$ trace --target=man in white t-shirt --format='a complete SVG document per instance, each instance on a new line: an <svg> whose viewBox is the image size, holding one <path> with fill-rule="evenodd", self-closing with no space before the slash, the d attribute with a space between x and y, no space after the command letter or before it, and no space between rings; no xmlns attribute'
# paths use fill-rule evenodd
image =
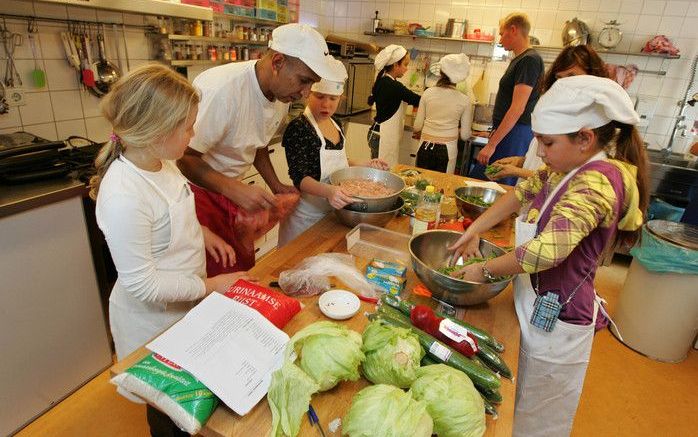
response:
<svg viewBox="0 0 698 437"><path fill-rule="evenodd" d="M194 134L184 157L177 163L184 174L193 184L199 221L232 245L236 252L237 261L233 269L225 269L212 258L207 258L207 272L209 276L228 271L247 270L255 265L253 241L243 241L232 233L239 207L249 212L274 207L277 201L273 194L295 192L296 188L280 183L269 158L268 143L288 113L289 102L308 96L311 85L321 79L336 80L331 57L323 37L311 27L303 24L288 24L274 29L268 50L260 60L229 64L209 69L198 76L193 83L201 94ZM273 193L258 186L244 184L240 180L253 164Z"/></svg>

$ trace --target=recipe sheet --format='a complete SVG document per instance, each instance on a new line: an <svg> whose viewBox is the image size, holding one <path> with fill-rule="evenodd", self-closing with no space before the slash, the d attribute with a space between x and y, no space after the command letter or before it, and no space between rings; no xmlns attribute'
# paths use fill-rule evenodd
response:
<svg viewBox="0 0 698 437"><path fill-rule="evenodd" d="M281 367L286 344L290 341L288 335L277 328L257 311L218 293L212 293L169 329L147 345L148 349L165 357L187 370L203 383L237 414L243 415L250 411L267 393L273 372Z"/></svg>

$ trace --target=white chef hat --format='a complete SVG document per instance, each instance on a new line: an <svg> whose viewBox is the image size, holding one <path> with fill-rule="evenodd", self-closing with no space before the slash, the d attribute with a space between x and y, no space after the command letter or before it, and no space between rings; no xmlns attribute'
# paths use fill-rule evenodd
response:
<svg viewBox="0 0 698 437"><path fill-rule="evenodd" d="M391 65L399 61L407 54L407 50L403 47L399 45L391 44L379 52L376 56L374 63L376 70L380 71L387 66Z"/></svg>
<svg viewBox="0 0 698 437"><path fill-rule="evenodd" d="M469 76L470 64L468 56L462 52L458 54L450 54L446 55L439 60L440 68L440 72L448 77L452 83L458 83L464 81Z"/></svg>
<svg viewBox="0 0 698 437"><path fill-rule="evenodd" d="M292 23L276 27L272 33L272 38L268 44L271 49L289 56L297 57L318 75L322 78L337 81L344 80L341 76L337 76L337 70L332 67L333 57L329 55L329 51L325 40L320 33L306 24Z"/></svg>
<svg viewBox="0 0 698 437"><path fill-rule="evenodd" d="M334 58L332 64L332 69L335 70L333 74L338 78L342 76L342 81L330 80L323 78L318 82L314 83L311 87L311 91L331 95L339 96L343 94L345 81L348 76L346 68L342 62Z"/></svg>
<svg viewBox="0 0 698 437"><path fill-rule="evenodd" d="M573 133L583 128L597 128L605 125L614 120L627 124L636 125L640 119L627 92L618 84L610 79L587 75L581 75L558 79L546 93L541 96L531 115L532 129L535 133L551 135Z"/></svg>

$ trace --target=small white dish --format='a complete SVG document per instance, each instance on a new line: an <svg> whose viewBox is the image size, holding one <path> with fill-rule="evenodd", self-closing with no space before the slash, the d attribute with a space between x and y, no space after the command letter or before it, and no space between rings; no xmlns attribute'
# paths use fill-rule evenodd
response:
<svg viewBox="0 0 698 437"><path fill-rule="evenodd" d="M333 290L329 290L321 295L318 302L320 310L325 316L335 320L342 320L350 318L356 314L360 307L360 300L355 294L346 290L337 289Z"/></svg>

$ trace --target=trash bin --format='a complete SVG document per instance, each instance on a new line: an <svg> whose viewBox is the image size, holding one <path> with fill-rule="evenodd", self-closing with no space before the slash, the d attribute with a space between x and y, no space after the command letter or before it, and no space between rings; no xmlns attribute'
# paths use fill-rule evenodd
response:
<svg viewBox="0 0 698 437"><path fill-rule="evenodd" d="M668 362L679 362L686 358L687 353L694 343L698 329L698 226L661 220L651 220L643 227L641 243L630 251L634 257L628 272L613 319L618 327L610 330L627 346L653 359Z"/></svg>

